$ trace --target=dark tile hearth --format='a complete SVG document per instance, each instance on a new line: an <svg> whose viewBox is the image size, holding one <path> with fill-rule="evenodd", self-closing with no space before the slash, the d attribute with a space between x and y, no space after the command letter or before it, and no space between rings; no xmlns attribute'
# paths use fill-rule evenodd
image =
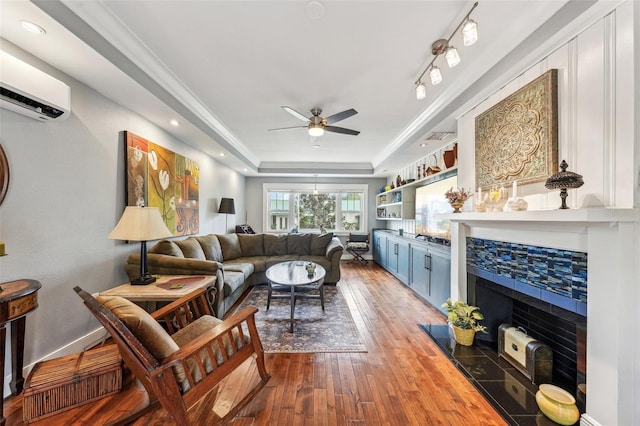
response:
<svg viewBox="0 0 640 426"><path fill-rule="evenodd" d="M420 324L421 329L431 338L451 361L480 392L504 419L508 424L516 426L527 426L531 425L544 426L557 424L545 416L540 411L535 400L535 395L539 385L533 384L510 364L498 357L496 344L476 340L473 346L468 347L456 344L455 340L450 336L449 326L440 324ZM563 383L553 383L562 387Z"/></svg>

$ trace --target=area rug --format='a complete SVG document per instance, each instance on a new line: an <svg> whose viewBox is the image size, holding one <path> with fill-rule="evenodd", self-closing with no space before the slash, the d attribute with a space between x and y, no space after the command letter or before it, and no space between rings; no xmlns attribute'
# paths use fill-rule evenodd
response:
<svg viewBox="0 0 640 426"><path fill-rule="evenodd" d="M266 353L305 353L328 352L367 352L356 327L347 304L338 286L324 286L325 310L322 311L319 299L299 299L296 304L295 312L294 333L289 333L290 303L288 299L272 299L270 309L266 311L267 291L267 286L255 286L237 309L239 310L248 305L256 306L259 310L256 316L256 324L264 349Z"/></svg>

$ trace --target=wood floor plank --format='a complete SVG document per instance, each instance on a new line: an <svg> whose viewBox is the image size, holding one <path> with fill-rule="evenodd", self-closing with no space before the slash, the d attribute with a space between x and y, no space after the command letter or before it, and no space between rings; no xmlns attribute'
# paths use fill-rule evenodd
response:
<svg viewBox="0 0 640 426"><path fill-rule="evenodd" d="M234 426L257 425L355 425L359 426L398 425L506 425L500 416L446 358L426 334L416 325L420 323L445 323L445 318L432 307L420 300L394 277L373 263L363 265L342 263L342 279L337 285L344 296L366 348L367 353L266 354L265 362L272 379L258 394L229 424ZM125 389L118 394L30 424L34 426L47 425L101 425L148 403L146 395L129 377L125 382ZM249 386L258 378L255 363L246 362L221 385L214 404L215 393L204 398L189 411L190 418L195 425L211 425L217 413L238 401ZM135 421L134 426L159 426L176 424L163 408L157 408ZM8 425L22 426L22 395L7 398L4 404Z"/></svg>

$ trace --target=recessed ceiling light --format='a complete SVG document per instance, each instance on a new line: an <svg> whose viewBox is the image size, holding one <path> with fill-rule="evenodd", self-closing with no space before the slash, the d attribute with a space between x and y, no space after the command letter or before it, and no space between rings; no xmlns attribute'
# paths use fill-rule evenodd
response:
<svg viewBox="0 0 640 426"><path fill-rule="evenodd" d="M428 145L426 143L422 143L421 142L420 147L425 147Z"/></svg>
<svg viewBox="0 0 640 426"><path fill-rule="evenodd" d="M21 21L21 24L23 28L30 32L41 35L45 35L46 34L46 30L38 25L28 21Z"/></svg>
<svg viewBox="0 0 640 426"><path fill-rule="evenodd" d="M178 121L174 119L173 118L170 122L170 124L172 124L174 126L178 126L180 125L179 121Z"/></svg>
<svg viewBox="0 0 640 426"><path fill-rule="evenodd" d="M319 144L316 144L312 146L317 149L318 148L320 148L320 145Z"/></svg>
<svg viewBox="0 0 640 426"><path fill-rule="evenodd" d="M309 1L311 2L307 3L306 8L307 16L312 19L321 19L324 14L324 7L322 3L318 1Z"/></svg>
<svg viewBox="0 0 640 426"><path fill-rule="evenodd" d="M244 168L243 171L246 172L249 170L246 168Z"/></svg>
<svg viewBox="0 0 640 426"><path fill-rule="evenodd" d="M220 155L222 157L226 156L225 155L225 153L221 152Z"/></svg>

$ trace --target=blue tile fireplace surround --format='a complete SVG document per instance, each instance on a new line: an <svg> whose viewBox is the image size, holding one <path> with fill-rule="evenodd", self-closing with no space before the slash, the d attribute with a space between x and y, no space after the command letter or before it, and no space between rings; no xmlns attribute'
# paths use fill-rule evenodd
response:
<svg viewBox="0 0 640 426"><path fill-rule="evenodd" d="M467 272L513 290L583 316L587 316L587 253L553 248L476 238L466 238Z"/></svg>
<svg viewBox="0 0 640 426"><path fill-rule="evenodd" d="M452 362L485 397L490 404L498 411L510 426L549 425L555 424L539 411L534 397L539 385L534 384L505 360L498 357L497 338L498 325L505 322L525 328L530 335L550 346L554 352L553 383L569 391L576 396L581 413L585 411L584 396L577 384L586 383L587 253L582 252L477 238L466 238L467 272L467 295L470 302L480 307L485 316L483 324L488 327L488 334L478 334L472 347L462 347L456 344L447 325L433 324L420 324L421 328L431 337Z"/></svg>

